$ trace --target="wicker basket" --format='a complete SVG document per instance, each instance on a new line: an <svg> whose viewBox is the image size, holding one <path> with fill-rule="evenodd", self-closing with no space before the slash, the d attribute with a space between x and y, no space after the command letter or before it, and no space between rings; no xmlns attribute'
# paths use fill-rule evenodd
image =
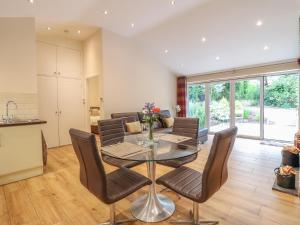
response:
<svg viewBox="0 0 300 225"><path fill-rule="evenodd" d="M279 171L279 168L275 168L274 171L277 178L277 185L284 188L291 189L295 189L295 174L285 175L281 175Z"/></svg>

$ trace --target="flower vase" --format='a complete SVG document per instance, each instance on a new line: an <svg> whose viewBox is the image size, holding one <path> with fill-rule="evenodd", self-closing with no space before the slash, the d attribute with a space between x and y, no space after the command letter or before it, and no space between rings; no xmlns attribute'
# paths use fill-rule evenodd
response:
<svg viewBox="0 0 300 225"><path fill-rule="evenodd" d="M148 138L150 142L153 142L154 139L153 134L153 123L149 123L149 134Z"/></svg>

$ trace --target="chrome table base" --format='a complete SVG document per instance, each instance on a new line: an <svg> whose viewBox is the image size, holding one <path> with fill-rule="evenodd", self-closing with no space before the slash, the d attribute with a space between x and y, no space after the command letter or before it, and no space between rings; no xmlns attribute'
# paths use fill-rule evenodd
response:
<svg viewBox="0 0 300 225"><path fill-rule="evenodd" d="M172 200L163 195L156 193L155 179L156 167L156 162L152 161L147 162L148 175L152 182L149 188L149 193L141 197L135 201L132 205L131 210L134 217L141 221L146 222L157 222L165 220L173 214L175 210L175 205Z"/></svg>
<svg viewBox="0 0 300 225"><path fill-rule="evenodd" d="M175 206L174 204L170 199L163 195L159 194L154 197L148 195L143 196L134 202L131 209L134 217L141 221L148 222L157 222L162 221L168 218L173 214L175 210Z"/></svg>

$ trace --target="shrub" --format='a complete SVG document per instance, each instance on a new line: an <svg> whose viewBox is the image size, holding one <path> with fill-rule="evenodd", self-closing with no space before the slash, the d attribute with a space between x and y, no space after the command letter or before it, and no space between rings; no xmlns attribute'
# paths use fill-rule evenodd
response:
<svg viewBox="0 0 300 225"><path fill-rule="evenodd" d="M244 109L243 114L243 119L249 119L250 115L250 110L248 109Z"/></svg>
<svg viewBox="0 0 300 225"><path fill-rule="evenodd" d="M211 103L210 110L211 118L218 121L225 122L229 121L230 111L229 107L229 103L227 99L223 97L220 101L212 101Z"/></svg>
<svg viewBox="0 0 300 225"><path fill-rule="evenodd" d="M189 115L190 117L194 117L199 118L199 124L201 128L205 127L205 117L206 119L205 112L205 106L204 102L190 102L189 105Z"/></svg>

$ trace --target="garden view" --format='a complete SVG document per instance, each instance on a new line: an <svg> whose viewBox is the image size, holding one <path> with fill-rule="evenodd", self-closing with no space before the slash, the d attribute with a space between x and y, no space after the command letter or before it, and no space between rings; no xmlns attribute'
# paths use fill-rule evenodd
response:
<svg viewBox="0 0 300 225"><path fill-rule="evenodd" d="M294 134L297 130L298 126L298 112L299 88L299 79L298 74L288 74L290 75L268 76L263 79L258 78L245 80L236 80L234 83L234 107L235 105L234 122L239 129L239 134L243 135L260 137L260 89L261 87L260 82L264 82L264 137L269 139L286 140L292 140ZM209 109L210 114L208 121L210 127L210 131L214 132L230 127L230 82L221 82L219 83L209 83L210 100ZM205 103L206 99L205 92L205 84L194 84L188 86L189 110L189 117L199 117L201 127L205 126L206 117L205 110Z"/></svg>

